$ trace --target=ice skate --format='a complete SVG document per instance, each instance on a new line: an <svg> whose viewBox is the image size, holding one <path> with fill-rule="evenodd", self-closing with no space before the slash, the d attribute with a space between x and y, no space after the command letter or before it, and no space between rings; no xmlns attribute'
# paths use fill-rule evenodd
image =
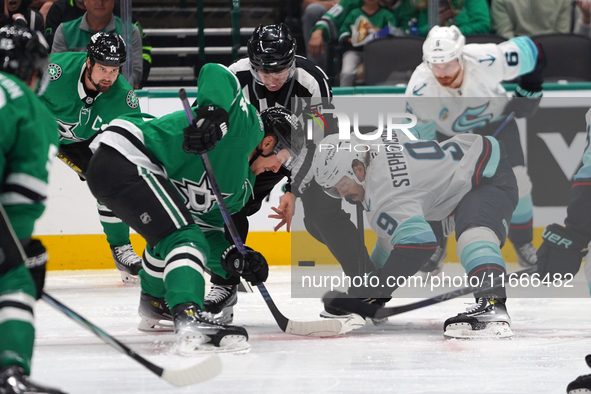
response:
<svg viewBox="0 0 591 394"><path fill-rule="evenodd" d="M219 324L214 321L194 303L185 303L175 306L172 311L175 333L177 337L178 352L183 355L190 355L214 352L222 353L222 352L245 353L249 351L248 336L247 331L242 327Z"/></svg>
<svg viewBox="0 0 591 394"><path fill-rule="evenodd" d="M237 295L238 285L219 285L213 284L209 292L205 297L203 305L204 307L204 312L208 312L216 322L222 324L231 324L233 321L234 312L233 311L233 306L237 304Z"/></svg>
<svg viewBox="0 0 591 394"><path fill-rule="evenodd" d="M363 327L365 324L365 318L355 313L346 313L332 307L325 305L325 310L319 314L322 318L344 319L343 326L341 333L347 332L343 329L350 327L349 331ZM369 304L376 303L380 306L384 306L390 299L372 298L362 298L361 301ZM382 318L380 319L376 318L370 319L374 325L379 325L387 322L388 318Z"/></svg>
<svg viewBox="0 0 591 394"><path fill-rule="evenodd" d="M583 375L578 377L573 381L568 384L567 389L567 394L591 394L591 375ZM586 355L585 360L588 366L591 367L591 355Z"/></svg>
<svg viewBox="0 0 591 394"><path fill-rule="evenodd" d="M519 245L514 245L515 252L517 256L519 265L522 267L526 268L534 266L537 264L537 257L536 253L537 251L535 247L530 243L527 243Z"/></svg>
<svg viewBox="0 0 591 394"><path fill-rule="evenodd" d="M353 313L348 313L342 312L329 306L325 306L325 310L320 313L320 317L328 319L337 319L341 322L342 326L340 333L341 334L357 329L364 327L366 322L365 318L357 314Z"/></svg>
<svg viewBox="0 0 591 394"><path fill-rule="evenodd" d="M139 284L139 272L142 267L142 260L134 251L131 244L120 246L111 246L111 250L113 258L114 259L116 268L120 271L122 282L130 284Z"/></svg>
<svg viewBox="0 0 591 394"><path fill-rule="evenodd" d="M442 241L440 246L438 246L428 262L423 265L417 274L426 279L429 276L437 276L442 270L445 258L447 254L446 248L447 246L447 238L445 237Z"/></svg>
<svg viewBox="0 0 591 394"><path fill-rule="evenodd" d="M172 321L172 316L168 306L164 298L152 296L142 291L140 294L140 302L138 310L138 313L141 319L137 329L144 332L152 332L173 331L174 327Z"/></svg>
<svg viewBox="0 0 591 394"><path fill-rule="evenodd" d="M568 384L567 389L567 394L591 394L591 375L583 375L578 377L573 381Z"/></svg>
<svg viewBox="0 0 591 394"><path fill-rule="evenodd" d="M457 316L447 319L444 324L444 337L449 338L469 339L474 338L503 338L512 337L514 334L510 328L511 320L507 312L504 302L498 299L485 297L477 299L477 303L468 308L466 312L458 314Z"/></svg>
<svg viewBox="0 0 591 394"><path fill-rule="evenodd" d="M39 385L31 381L25 373L24 369L20 366L12 365L0 371L0 393L3 394L67 394L66 393L58 389Z"/></svg>

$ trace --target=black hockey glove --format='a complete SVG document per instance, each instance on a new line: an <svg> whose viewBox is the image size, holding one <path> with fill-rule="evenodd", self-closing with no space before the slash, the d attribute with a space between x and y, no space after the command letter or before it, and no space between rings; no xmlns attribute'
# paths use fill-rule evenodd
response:
<svg viewBox="0 0 591 394"><path fill-rule="evenodd" d="M193 122L193 124L183 129L184 135L183 150L188 153L203 154L213 149L216 144L225 134L228 130L229 124L229 119L228 114L224 109L213 106L198 107L196 113L197 115Z"/></svg>
<svg viewBox="0 0 591 394"><path fill-rule="evenodd" d="M588 241L579 235L568 229L557 224L550 224L544 231L543 236L544 240L537 252L537 258L538 272L542 278L547 274L560 274L563 276L568 273L575 275L579 269L584 255L583 251L587 246Z"/></svg>
<svg viewBox="0 0 591 394"><path fill-rule="evenodd" d="M520 81L515 91L514 97L507 105L504 111L505 115L515 111L515 118L520 118L532 116L537 111L542 95L543 71L547 62L543 48L539 42L534 41L538 49L538 56L534 70L527 74L521 76Z"/></svg>
<svg viewBox="0 0 591 394"><path fill-rule="evenodd" d="M268 276L268 265L266 260L263 255L246 246L247 254L246 258L239 252L235 245L232 245L223 252L221 259L221 265L229 274L236 276L241 276L248 281L255 285L265 282Z"/></svg>
<svg viewBox="0 0 591 394"><path fill-rule="evenodd" d="M27 257L25 264L32 276L36 286L37 295L35 299L40 299L44 285L46 269L46 264L48 260L48 254L46 249L39 239L32 239L24 248Z"/></svg>

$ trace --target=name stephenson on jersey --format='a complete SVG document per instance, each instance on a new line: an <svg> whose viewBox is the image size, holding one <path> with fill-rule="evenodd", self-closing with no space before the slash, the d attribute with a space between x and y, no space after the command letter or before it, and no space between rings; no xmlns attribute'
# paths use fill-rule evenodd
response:
<svg viewBox="0 0 591 394"><path fill-rule="evenodd" d="M444 142L412 140L407 136L399 132L393 134L393 140L382 140L386 148L372 154L365 181L365 191L364 206L369 223L378 236L382 245L386 250L391 249L393 244L406 243L411 239L418 242L427 221L442 220L451 215L459 202L472 187L479 184L483 178L491 177L495 174L500 158L500 149L498 143L494 138L471 134L458 135ZM398 148L387 148L397 144Z"/></svg>
<svg viewBox="0 0 591 394"><path fill-rule="evenodd" d="M421 139L435 139L435 130L448 136L471 131L499 118L502 114L508 100L507 94L500 82L514 79L530 72L535 68L538 50L534 42L529 37L518 37L499 44L469 44L464 47L463 54L464 80L459 88L442 87L424 62L413 72L406 91L407 101L407 111L416 115L418 119L418 129Z"/></svg>

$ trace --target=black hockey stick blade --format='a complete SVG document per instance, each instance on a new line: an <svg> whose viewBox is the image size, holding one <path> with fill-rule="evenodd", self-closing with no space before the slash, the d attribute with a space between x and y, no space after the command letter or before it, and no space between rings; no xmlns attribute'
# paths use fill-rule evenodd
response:
<svg viewBox="0 0 591 394"><path fill-rule="evenodd" d="M152 363L136 353L131 349L74 311L43 291L42 299L57 310L61 312L83 327L89 330L106 343L118 351L132 358L171 385L179 387L191 385L198 383L204 382L213 378L221 372L222 366L219 356L215 353L199 363L187 368L175 370L165 369Z"/></svg>
<svg viewBox="0 0 591 394"><path fill-rule="evenodd" d="M439 303L478 291L485 291L500 286L490 286L490 283L485 283L480 287L467 287L458 289L445 293L423 300L404 305L392 307L380 307L374 304L369 304L355 298L350 298L344 293L333 291L327 292L322 299L325 305L347 313L355 313L363 317L379 319L418 309ZM504 274L505 278L509 278L509 275L521 275L535 272L538 268L534 266L512 273Z"/></svg>

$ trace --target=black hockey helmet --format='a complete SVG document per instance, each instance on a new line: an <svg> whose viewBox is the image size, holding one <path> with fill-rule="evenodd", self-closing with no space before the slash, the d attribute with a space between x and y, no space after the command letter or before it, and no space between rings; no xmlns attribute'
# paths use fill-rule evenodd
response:
<svg viewBox="0 0 591 394"><path fill-rule="evenodd" d="M260 115L264 125L265 135L274 135L277 139L277 143L272 154L276 154L283 149L289 150L290 158L282 164L286 169L290 170L294 167L298 160L298 156L301 152L305 144L305 138L304 131L297 117L290 111L281 107L271 107L261 112Z"/></svg>
<svg viewBox="0 0 591 394"><path fill-rule="evenodd" d="M278 25L264 25L260 24L254 31L247 43L247 50L251 65L254 70L266 73L275 73L286 69L293 65L296 51L296 42L286 24L282 23Z"/></svg>
<svg viewBox="0 0 591 394"><path fill-rule="evenodd" d="M95 62L105 66L114 67L120 67L126 62L126 50L124 40L116 33L97 32L92 36L87 46L87 52L93 66Z"/></svg>
<svg viewBox="0 0 591 394"><path fill-rule="evenodd" d="M5 26L0 29L0 71L14 75L26 83L30 83L36 72L38 72L39 82L35 90L37 95L41 96L45 90L49 81L47 70L49 59L48 55L49 47L45 39L41 33L35 31L31 31L28 27L14 26Z"/></svg>

